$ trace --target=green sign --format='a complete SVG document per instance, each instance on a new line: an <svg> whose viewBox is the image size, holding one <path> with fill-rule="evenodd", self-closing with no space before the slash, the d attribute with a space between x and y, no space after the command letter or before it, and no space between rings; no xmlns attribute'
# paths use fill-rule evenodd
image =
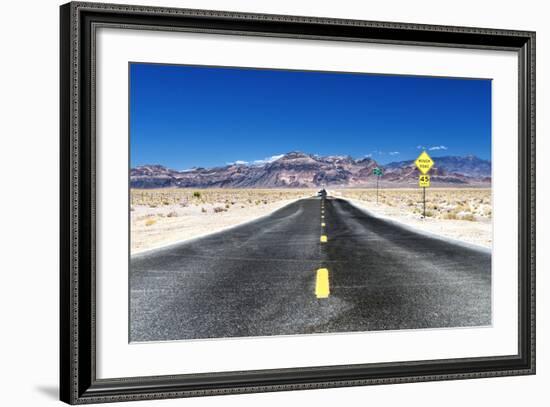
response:
<svg viewBox="0 0 550 407"><path fill-rule="evenodd" d="M377 167L373 169L373 174L377 176L382 176L383 174L382 170L378 167Z"/></svg>

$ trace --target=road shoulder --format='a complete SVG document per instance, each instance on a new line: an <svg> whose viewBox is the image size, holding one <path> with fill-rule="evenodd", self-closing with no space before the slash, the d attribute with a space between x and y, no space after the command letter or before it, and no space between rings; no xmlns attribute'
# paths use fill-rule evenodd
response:
<svg viewBox="0 0 550 407"><path fill-rule="evenodd" d="M404 214L397 213L393 208L386 208L382 205L378 205L350 198L338 197L338 198L346 201L358 209L367 213L368 215L379 218L411 231L430 237L439 239L480 251L491 253L492 247L492 223L488 222L475 222L459 220L444 220L427 218L423 219Z"/></svg>
<svg viewBox="0 0 550 407"><path fill-rule="evenodd" d="M303 198L282 200L255 208L247 208L247 210L210 214L169 218L164 218L150 227L145 223L131 222L131 256L143 254L207 236L251 223L265 218L277 211Z"/></svg>

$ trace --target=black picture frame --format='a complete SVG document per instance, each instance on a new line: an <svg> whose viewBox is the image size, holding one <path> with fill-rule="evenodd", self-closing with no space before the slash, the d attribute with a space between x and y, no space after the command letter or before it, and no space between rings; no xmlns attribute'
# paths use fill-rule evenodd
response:
<svg viewBox="0 0 550 407"><path fill-rule="evenodd" d="M535 32L320 18L105 4L74 2L60 6L60 147L61 153L60 176L60 399L67 403L76 404L304 389L517 375L535 374ZM250 371L107 379L96 379L95 306L95 106L94 37L96 26L113 25L130 29L167 30L342 41L349 41L494 50L513 50L519 55L519 164L518 168L519 232L518 236L519 254L518 272L519 280L519 349L517 354L508 356L313 367Z"/></svg>

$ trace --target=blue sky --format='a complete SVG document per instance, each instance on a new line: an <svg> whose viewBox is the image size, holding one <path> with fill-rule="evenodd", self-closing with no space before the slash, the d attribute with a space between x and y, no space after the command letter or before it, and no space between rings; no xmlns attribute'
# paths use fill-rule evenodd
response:
<svg viewBox="0 0 550 407"><path fill-rule="evenodd" d="M299 151L322 155L350 155L355 158L370 156L382 163L416 158L424 147L432 156L472 154L484 159L491 159L491 80L486 80L338 73L165 65L132 63L130 67L130 150L132 167L145 164L160 164L179 170L195 167L212 167L234 162L257 162L291 151Z"/></svg>

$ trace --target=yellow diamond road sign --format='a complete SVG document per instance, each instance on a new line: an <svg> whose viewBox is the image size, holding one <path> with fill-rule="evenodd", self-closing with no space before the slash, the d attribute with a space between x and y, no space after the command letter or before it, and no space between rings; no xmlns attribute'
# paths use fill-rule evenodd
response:
<svg viewBox="0 0 550 407"><path fill-rule="evenodd" d="M434 164L434 162L430 157L425 151L423 151L416 160L415 163L417 167L422 174L427 174Z"/></svg>

